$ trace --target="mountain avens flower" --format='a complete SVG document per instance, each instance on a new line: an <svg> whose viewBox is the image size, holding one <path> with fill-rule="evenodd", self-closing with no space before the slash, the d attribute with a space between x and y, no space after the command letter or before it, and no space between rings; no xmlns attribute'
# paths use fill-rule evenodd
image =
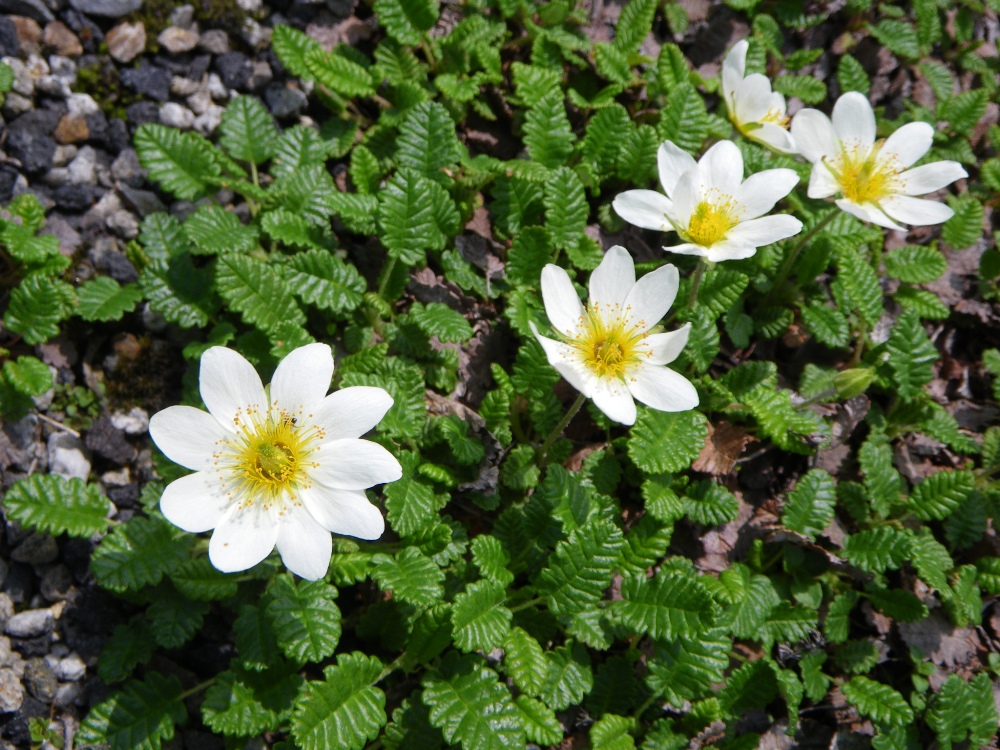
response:
<svg viewBox="0 0 1000 750"><path fill-rule="evenodd" d="M736 44L728 54L722 64L722 95L728 111L729 118L736 128L746 137L764 144L782 153L796 153L795 143L788 130L789 119L786 115L786 101L783 95L772 91L770 80L762 74L745 75L747 53L749 45L745 39Z"/></svg>
<svg viewBox="0 0 1000 750"><path fill-rule="evenodd" d="M634 398L660 411L683 411L697 407L699 400L695 387L684 377L664 366L678 357L688 339L690 323L673 332L650 333L667 312L677 294L679 275L674 265L662 266L636 281L633 259L622 246L614 246L590 277L588 306L582 306L568 273L562 268L550 263L543 268L541 279L543 299L548 317L560 340L555 340L541 335L532 322L532 330L544 349L550 364L572 385L614 421L631 426L637 418Z"/></svg>
<svg viewBox="0 0 1000 750"><path fill-rule="evenodd" d="M401 464L383 446L358 438L377 425L394 401L381 387L349 387L327 396L334 368L332 352L327 344L311 344L292 351L277 367L271 385L265 388L253 365L233 350L213 346L201 356L200 392L209 412L186 406L171 406L151 417L149 430L154 441L169 459L195 472L167 485L159 505L165 517L183 530L198 533L214 529L209 546L210 561L220 570L228 573L253 567L276 547L287 569L311 581L325 576L333 552L330 532L371 540L379 538L385 529L381 512L367 500L364 489L401 478Z"/></svg>
<svg viewBox="0 0 1000 750"><path fill-rule="evenodd" d="M865 96L857 92L850 92L841 96L834 105L831 119L815 109L804 109L797 113L792 123L792 133L801 154L813 164L808 190L809 198L824 198L840 195L834 202L841 209L861 219L886 228L902 230L897 222L915 225L930 225L944 222L953 215L952 209L941 203L916 197L940 190L956 180L967 176L965 169L956 161L938 161L910 169L911 165L927 153L932 144L934 128L923 121L905 124L884 140L876 141L876 122L872 107Z"/></svg>
<svg viewBox="0 0 1000 750"><path fill-rule="evenodd" d="M624 220L643 228L676 231L684 243L663 248L670 252L702 256L713 262L745 258L754 255L758 247L784 239L801 231L802 223L791 215L780 214L765 216L779 200L787 195L799 180L796 173L789 169L764 170L743 180L743 158L737 146L730 141L721 141L712 146L698 162L669 140L660 145L658 153L659 177L666 196L651 190L631 190L620 194L613 200L613 207Z"/></svg>

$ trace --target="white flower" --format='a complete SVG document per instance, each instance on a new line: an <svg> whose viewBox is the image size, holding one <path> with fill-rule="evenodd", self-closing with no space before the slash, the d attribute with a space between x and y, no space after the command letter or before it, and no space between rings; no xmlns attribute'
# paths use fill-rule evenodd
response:
<svg viewBox="0 0 1000 750"><path fill-rule="evenodd" d="M739 149L730 141L721 141L712 146L698 162L670 141L665 141L658 150L659 177L666 196L651 190L633 190L618 194L612 206L623 219L642 228L676 231L685 243L663 249L675 253L704 256L711 262L745 258L754 255L758 247L784 239L801 231L802 223L794 217L784 214L765 216L779 200L788 194L799 180L796 173L789 169L764 170L743 180L743 160Z"/></svg>
<svg viewBox="0 0 1000 750"><path fill-rule="evenodd" d="M941 203L914 197L934 192L967 175L963 167L955 161L940 161L908 169L931 148L934 130L932 126L921 121L905 124L883 141L876 141L876 123L872 108L866 97L856 91L840 96L833 109L832 120L815 109L805 109L797 113L792 125L792 132L801 154L813 164L808 190L809 198L824 198L840 194L835 204L843 210L861 219L886 228L902 230L897 221L919 226L942 223L953 215L952 209Z"/></svg>
<svg viewBox="0 0 1000 750"><path fill-rule="evenodd" d="M330 532L375 540L385 531L381 512L367 500L364 489L401 478L401 464L381 445L357 438L374 428L394 402L383 388L350 387L326 396L335 366L329 345L312 344L293 350L279 365L267 390L252 365L235 351L213 346L201 356L200 392L209 412L186 406L172 406L151 417L149 430L154 441L168 458L196 472L172 482L164 491L159 505L166 519L188 532L199 533L214 529L208 550L212 564L224 573L248 569L263 560L276 546L287 569L311 581L325 576L333 551Z"/></svg>
<svg viewBox="0 0 1000 750"><path fill-rule="evenodd" d="M762 74L745 75L748 41L742 40L733 47L722 64L722 95L727 107L729 118L738 130L746 137L764 144L782 153L796 153L795 143L788 131L788 118L786 114L786 102L783 95L772 91L770 80Z"/></svg>
<svg viewBox="0 0 1000 750"><path fill-rule="evenodd" d="M541 274L542 291L546 312L553 327L563 340L557 341L540 335L533 322L532 330L544 349L550 364L576 389L589 398L612 420L629 425L636 420L636 407L633 397L655 409L672 412L693 409L699 402L697 391L687 379L664 366L676 359L688 340L690 324L670 333L648 333L665 314L674 300L678 287L678 271L673 265L664 265L636 281L633 259L622 246L611 247L589 280L589 305L584 309L566 270L553 264L546 265Z"/></svg>

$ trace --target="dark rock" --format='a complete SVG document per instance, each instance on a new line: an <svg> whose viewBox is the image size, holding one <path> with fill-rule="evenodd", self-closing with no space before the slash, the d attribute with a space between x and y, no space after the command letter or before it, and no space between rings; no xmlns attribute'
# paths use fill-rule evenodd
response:
<svg viewBox="0 0 1000 750"><path fill-rule="evenodd" d="M54 698L58 685L58 681L52 669L44 658L36 657L28 660L25 669L23 680L30 694L39 700L49 704Z"/></svg>
<svg viewBox="0 0 1000 750"><path fill-rule="evenodd" d="M85 580L89 574L89 562L93 549L93 545L88 539L70 538L64 541L62 551L62 558L76 580L81 581Z"/></svg>
<svg viewBox="0 0 1000 750"><path fill-rule="evenodd" d="M42 0L0 0L0 12L13 15L25 16L34 20L41 24L47 23L54 19L54 15Z"/></svg>
<svg viewBox="0 0 1000 750"><path fill-rule="evenodd" d="M126 114L129 124L135 127L148 123L159 123L159 106L152 102L140 101L126 107Z"/></svg>
<svg viewBox="0 0 1000 750"><path fill-rule="evenodd" d="M123 252L112 252L107 254L103 260L105 268L110 276L121 284L125 284L134 282L138 280L138 272Z"/></svg>
<svg viewBox="0 0 1000 750"><path fill-rule="evenodd" d="M131 138L125 121L119 118L111 118L108 122L108 129L104 145L112 154L119 153L131 146Z"/></svg>
<svg viewBox="0 0 1000 750"><path fill-rule="evenodd" d="M18 57L19 51L19 42L15 25L6 15L0 15L0 57L7 56L14 57Z"/></svg>
<svg viewBox="0 0 1000 750"><path fill-rule="evenodd" d="M188 730L183 733L184 750L223 750L225 743L222 737L206 732L195 730Z"/></svg>
<svg viewBox="0 0 1000 750"><path fill-rule="evenodd" d="M86 14L117 18L139 10L142 6L142 0L70 0L70 4L75 10Z"/></svg>
<svg viewBox="0 0 1000 750"><path fill-rule="evenodd" d="M123 465L132 460L136 454L136 449L126 440L124 431L115 428L111 420L107 417L100 417L86 434L85 444L93 452L119 465Z"/></svg>
<svg viewBox="0 0 1000 750"><path fill-rule="evenodd" d="M57 126L62 115L52 110L33 110L22 115L9 124L6 147L9 154L20 161L28 173L37 173L47 171L52 167L52 160L57 145L51 135Z"/></svg>
<svg viewBox="0 0 1000 750"><path fill-rule="evenodd" d="M48 600L54 602L66 599L73 585L73 580L68 568L64 565L55 565L47 569L41 577L40 588L42 595Z"/></svg>
<svg viewBox="0 0 1000 750"><path fill-rule="evenodd" d="M27 538L12 551L10 559L34 565L42 565L53 562L58 556L59 550L56 541L49 534L36 532Z"/></svg>
<svg viewBox="0 0 1000 750"><path fill-rule="evenodd" d="M121 82L138 93L161 102L166 101L169 97L171 75L169 71L161 67L150 64L143 60L138 68L127 68L121 72L120 77Z"/></svg>
<svg viewBox="0 0 1000 750"><path fill-rule="evenodd" d="M95 199L94 188L88 185L69 183L58 188L52 193L59 207L65 210L76 212L81 212L90 208Z"/></svg>
<svg viewBox="0 0 1000 750"><path fill-rule="evenodd" d="M31 566L23 563L13 563L9 568L8 575L4 581L2 589L17 606L28 601L34 592L34 583L35 577Z"/></svg>
<svg viewBox="0 0 1000 750"><path fill-rule="evenodd" d="M104 643L117 625L122 623L127 619L122 609L122 603L103 590L91 587L81 589L79 595L69 599L60 622L66 644L86 661L99 656Z"/></svg>
<svg viewBox="0 0 1000 750"><path fill-rule="evenodd" d="M307 96L298 89L275 83L268 86L264 94L264 98L272 114L277 118L283 118L295 115L307 104Z"/></svg>
<svg viewBox="0 0 1000 750"><path fill-rule="evenodd" d="M193 80L200 80L203 75L208 72L211 62L211 55L206 54L196 56L191 62L188 68L187 77Z"/></svg>
<svg viewBox="0 0 1000 750"><path fill-rule="evenodd" d="M118 509L135 507L139 496L138 483L133 483L127 486L108 489L108 496Z"/></svg>
<svg viewBox="0 0 1000 750"><path fill-rule="evenodd" d="M107 147L108 128L108 121L104 112L100 110L84 117L89 133L89 139L103 146Z"/></svg>
<svg viewBox="0 0 1000 750"><path fill-rule="evenodd" d="M11 200L13 193L13 189L18 177L18 172L13 166L2 164L0 167L0 203L5 204Z"/></svg>
<svg viewBox="0 0 1000 750"><path fill-rule="evenodd" d="M63 21L79 38L86 52L96 55L99 46L105 39L104 31L92 20L74 9L67 9L60 15ZM97 60L93 60L88 64L92 65ZM81 59L81 67L85 66Z"/></svg>
<svg viewBox="0 0 1000 750"><path fill-rule="evenodd" d="M49 716L49 708L42 702L30 696L25 696L20 709L11 715L0 731L4 737L17 747L27 748L33 746L28 725L29 719Z"/></svg>
<svg viewBox="0 0 1000 750"><path fill-rule="evenodd" d="M218 73L223 83L227 88L239 90L247 83L252 72L252 65L250 59L242 53L235 51L231 51L217 57L214 64L215 69Z"/></svg>
<svg viewBox="0 0 1000 750"><path fill-rule="evenodd" d="M33 638L11 638L12 649L18 652L24 657L43 656L48 654L51 644L51 634L46 634Z"/></svg>

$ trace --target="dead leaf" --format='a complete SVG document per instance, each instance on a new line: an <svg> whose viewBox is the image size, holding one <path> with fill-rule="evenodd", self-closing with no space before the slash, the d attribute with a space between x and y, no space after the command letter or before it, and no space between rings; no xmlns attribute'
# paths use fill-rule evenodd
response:
<svg viewBox="0 0 1000 750"><path fill-rule="evenodd" d="M976 652L976 640L975 631L970 628L959 628L953 625L941 611L933 611L927 619L912 623L899 622L899 630L904 642L909 646L917 646L934 663L939 666L950 668L966 664L973 658Z"/></svg>
<svg viewBox="0 0 1000 750"><path fill-rule="evenodd" d="M716 426L709 424L704 446L692 466L694 470L717 476L726 475L732 472L737 460L742 453L747 444L758 440L743 428L723 421Z"/></svg>

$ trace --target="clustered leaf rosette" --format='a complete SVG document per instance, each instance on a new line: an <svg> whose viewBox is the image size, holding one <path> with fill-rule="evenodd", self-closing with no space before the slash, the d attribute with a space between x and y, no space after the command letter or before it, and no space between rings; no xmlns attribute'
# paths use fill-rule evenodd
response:
<svg viewBox="0 0 1000 750"><path fill-rule="evenodd" d="M614 210L625 220L643 228L677 232L684 243L663 248L674 253L703 256L712 262L752 257L758 248L797 234L803 227L801 220L786 214L765 215L798 183L798 176L790 168L763 170L743 180L744 166L741 152L732 141L721 141L715 144L697 161L670 141L665 141L658 150L658 164L660 181L666 196L651 190L632 190L621 193L613 201Z"/></svg>
<svg viewBox="0 0 1000 750"><path fill-rule="evenodd" d="M834 202L841 209L861 219L889 229L904 230L897 222L920 226L942 223L953 216L953 209L941 203L916 197L937 191L968 174L956 161L938 161L910 169L909 167L926 154L932 145L934 128L925 122L906 123L883 141L876 141L876 123L873 110L867 98L858 92L850 92L841 96L834 105L831 119L818 110L804 109L797 113L792 124L792 133L801 154L813 164L808 189L809 198L824 198L840 195Z"/></svg>
<svg viewBox="0 0 1000 750"><path fill-rule="evenodd" d="M592 274L589 283L589 303L584 308L568 274L563 268L549 263L542 271L541 280L543 300L549 320L562 340L555 340L541 335L532 321L531 328L544 350L550 364L572 385L611 419L626 425L634 424L636 417L635 399L657 410L672 412L692 409L699 404L699 395L689 380L665 366L676 359L688 341L690 323L673 332L651 333L651 329L661 320L675 299L679 282L678 270L672 265L665 265L636 280L633 260L624 247L613 246Z"/></svg>
<svg viewBox="0 0 1000 750"><path fill-rule="evenodd" d="M729 118L742 135L770 147L779 152L790 154L796 153L795 142L788 129L789 119L786 114L786 100L782 94L772 91L770 80L760 73L745 75L748 46L747 40L742 40L733 47L722 64L722 93L728 112Z"/></svg>
<svg viewBox="0 0 1000 750"><path fill-rule="evenodd" d="M176 404L151 417L149 430L155 443L169 459L195 472L171 482L161 496L160 509L167 519L185 531L197 533L213 530L209 546L210 562L222 572L246 570L265 559L276 546L286 568L305 579L316 580L326 575L332 552L331 532L371 540L379 538L384 530L383 516L366 496L364 489L401 478L402 470L396 458L380 444L358 438L376 426L394 402L381 387L350 387L327 395L335 365L329 345L316 343L293 350L276 368L271 386L265 388L253 365L233 350L212 346L201 356L200 393L209 412Z"/></svg>

